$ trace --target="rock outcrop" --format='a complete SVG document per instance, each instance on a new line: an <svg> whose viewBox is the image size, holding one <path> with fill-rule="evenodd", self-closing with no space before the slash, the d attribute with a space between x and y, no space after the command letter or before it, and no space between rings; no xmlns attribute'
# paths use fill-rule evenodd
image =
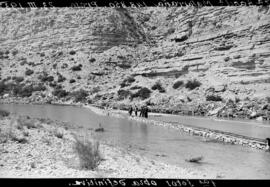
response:
<svg viewBox="0 0 270 187"><path fill-rule="evenodd" d="M1 19L0 24L0 56L1 80L7 81L8 77L19 76L25 76L26 69L32 69L34 73L26 77L23 81L26 85L40 82L39 76L43 71L54 77L55 86L59 72L65 79L61 84L62 88L70 92L83 88L92 93L88 98L92 102L108 102L112 105L116 103L120 104L148 102L165 108L183 104L190 105L207 103L207 95L214 95L221 98L223 104L229 100L256 100L266 105L269 95L270 83L270 13L269 6L264 7L193 7L161 8L157 7L133 8L99 8L75 9L69 8L0 10ZM127 98L119 101L117 93L121 89L129 90L133 92L132 87L151 87L158 80L166 91L160 94L157 90L153 90L149 98L144 100ZM134 77L135 81L123 88L120 85L123 80L130 76ZM52 93L55 87L46 82L44 84L47 88L44 94ZM198 80L201 86L190 87L185 85L190 81ZM184 84L177 89L173 88L174 81L183 81ZM73 72L72 67L82 64L80 70ZM115 95L109 98L101 97L111 92ZM99 89L96 93L91 92L98 85ZM5 89L1 94L6 94ZM178 99L180 94L182 99Z"/></svg>

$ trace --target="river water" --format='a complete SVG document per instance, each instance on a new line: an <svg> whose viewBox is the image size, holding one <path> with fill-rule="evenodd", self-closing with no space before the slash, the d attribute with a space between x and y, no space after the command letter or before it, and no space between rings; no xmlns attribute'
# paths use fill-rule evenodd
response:
<svg viewBox="0 0 270 187"><path fill-rule="evenodd" d="M204 137L192 136L177 130L135 121L136 120L123 119L98 115L88 109L72 106L42 105L29 105L7 104L0 104L0 109L5 109L11 112L37 117L48 118L56 120L63 121L88 128L97 128L100 122L106 131L99 134L95 137L107 143L129 149L135 153L170 164L176 165L182 167L199 170L203 172L210 173L221 176L225 178L236 179L270 179L270 153L264 151L238 145L232 145L205 141ZM199 156L203 156L203 161L199 164L186 162L185 159ZM193 121L193 117L186 121L187 124L198 123ZM167 121L171 118L166 117ZM171 120L175 120L173 116ZM228 120L228 125L231 125Z"/></svg>

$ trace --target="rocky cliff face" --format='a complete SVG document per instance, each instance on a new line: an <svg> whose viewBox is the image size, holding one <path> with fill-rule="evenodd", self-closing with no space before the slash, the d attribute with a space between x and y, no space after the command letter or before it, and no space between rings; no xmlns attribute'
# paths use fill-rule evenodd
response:
<svg viewBox="0 0 270 187"><path fill-rule="evenodd" d="M66 8L52 9L35 9L11 10L1 9L0 36L1 79L3 80L10 76L24 76L23 84L34 84L40 81L39 76L45 72L54 77L54 81L45 83L48 93L52 92L57 84L57 79L61 74L66 80L60 82L64 90L73 91L81 88L91 92L89 99L95 102L107 101L113 103L147 102L161 106L168 107L186 104L197 104L212 100L234 101L263 100L270 94L270 12L269 7L206 7L198 8L194 7L170 8L147 7L139 9L129 8L99 8L77 9ZM149 98L143 99L137 91L144 87L150 90ZM25 76L26 69L34 70L33 74ZM154 85L159 85L163 89L155 89ZM198 84L190 87L197 79ZM76 70L71 68L75 66L81 66ZM128 77L133 79L128 81Z"/></svg>

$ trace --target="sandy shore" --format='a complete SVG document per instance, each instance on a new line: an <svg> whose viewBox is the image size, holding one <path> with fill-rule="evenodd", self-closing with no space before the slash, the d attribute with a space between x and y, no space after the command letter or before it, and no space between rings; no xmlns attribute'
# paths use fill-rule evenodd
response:
<svg viewBox="0 0 270 187"><path fill-rule="evenodd" d="M141 177L154 178L216 178L216 174L204 173L197 171L166 164L140 156L123 149L104 144L100 144L100 151L102 159L99 165L93 170L80 169L80 160L78 154L74 148L76 137L85 140L89 140L93 141L96 132L92 129L87 129L76 127L71 124L44 119L26 119L27 123L23 125L18 121L18 117L10 116L8 117L1 117L0 122L0 150L1 154L0 163L0 178L42 178L46 177L53 178L83 178L87 177L94 178L98 177L137 178Z"/></svg>

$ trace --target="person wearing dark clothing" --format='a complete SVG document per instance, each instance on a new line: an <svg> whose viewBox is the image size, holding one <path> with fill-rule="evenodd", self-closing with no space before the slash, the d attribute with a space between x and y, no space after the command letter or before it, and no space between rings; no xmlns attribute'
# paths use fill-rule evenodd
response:
<svg viewBox="0 0 270 187"><path fill-rule="evenodd" d="M270 138L266 138L267 142L267 144L266 148L269 152L270 150Z"/></svg>
<svg viewBox="0 0 270 187"><path fill-rule="evenodd" d="M143 117L143 107L141 107L140 111L140 115L138 116Z"/></svg>
<svg viewBox="0 0 270 187"><path fill-rule="evenodd" d="M129 109L129 114L131 117L132 113L133 110L131 106Z"/></svg>
<svg viewBox="0 0 270 187"><path fill-rule="evenodd" d="M149 112L147 105L145 108L145 118L148 118L148 110Z"/></svg>
<svg viewBox="0 0 270 187"><path fill-rule="evenodd" d="M135 116L137 116L138 110L137 106L135 106Z"/></svg>

